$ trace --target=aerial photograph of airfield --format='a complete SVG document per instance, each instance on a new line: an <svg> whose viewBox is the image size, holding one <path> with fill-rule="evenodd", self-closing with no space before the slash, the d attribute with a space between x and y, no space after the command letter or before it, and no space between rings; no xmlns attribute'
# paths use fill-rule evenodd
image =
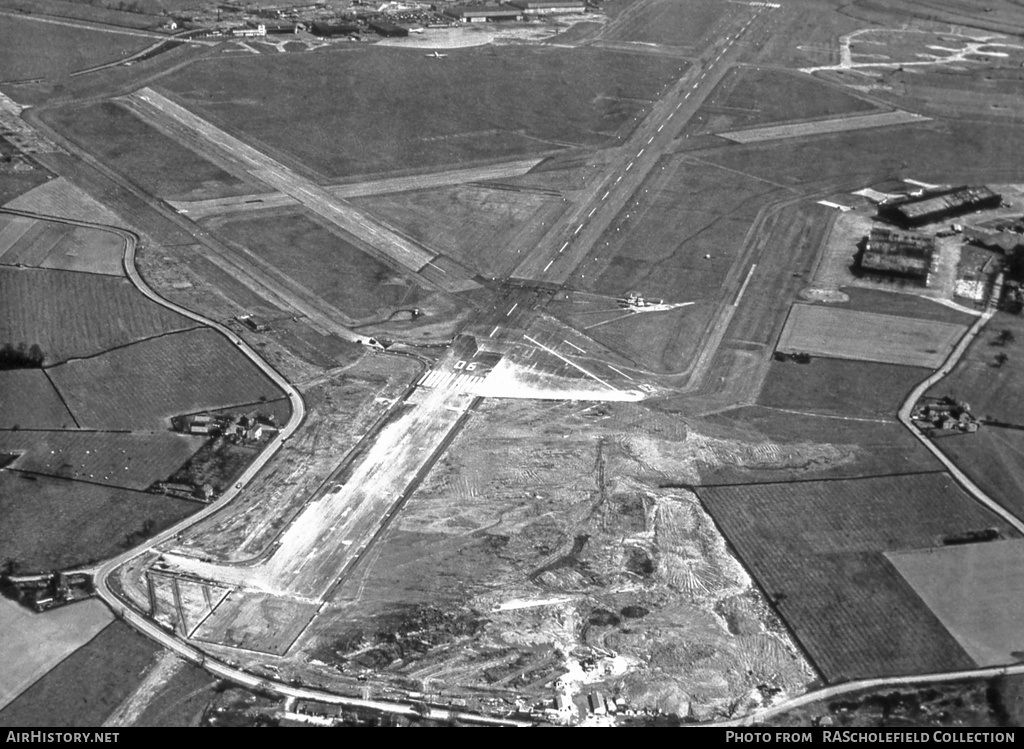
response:
<svg viewBox="0 0 1024 749"><path fill-rule="evenodd" d="M1024 723L1024 119L1024 6L1012 0L490 0L483 3L349 0L0 0L0 727L257 726L1014 726Z"/></svg>

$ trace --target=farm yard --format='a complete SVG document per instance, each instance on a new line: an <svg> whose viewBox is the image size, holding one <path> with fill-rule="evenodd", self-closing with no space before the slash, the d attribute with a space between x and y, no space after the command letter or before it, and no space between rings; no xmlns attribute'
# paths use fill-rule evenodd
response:
<svg viewBox="0 0 1024 749"><path fill-rule="evenodd" d="M152 535L195 512L202 506L195 502L101 485L44 476L32 476L4 471L0 473L0 516L5 520L0 526L0 558L15 560L23 572L63 569L107 558L123 551L137 541L126 544L127 536L138 539L140 534Z"/></svg>
<svg viewBox="0 0 1024 749"><path fill-rule="evenodd" d="M196 322L162 307L147 299L125 278L116 278L93 274L41 269L0 267L0 344L38 344L45 355L44 365L49 366L74 358L92 356L100 352L154 336L196 327Z"/></svg>
<svg viewBox="0 0 1024 749"><path fill-rule="evenodd" d="M19 429L75 429L77 425L64 403L43 370L39 369L14 369L12 370L0 370L0 430Z"/></svg>
<svg viewBox="0 0 1024 749"><path fill-rule="evenodd" d="M814 481L780 484L742 485L698 488L697 492L717 524L794 632L822 676L831 683L868 676L898 675L970 668L976 665L885 558L883 552L931 548L961 534L993 528L1007 538L1014 533L994 516L981 509L943 472L838 481Z"/></svg>
<svg viewBox="0 0 1024 749"><path fill-rule="evenodd" d="M0 453L22 453L19 459L7 466L7 470L49 476L136 490L145 490L157 481L165 481L181 467L203 445L204 438L164 432L142 433L67 431L0 431Z"/></svg>
<svg viewBox="0 0 1024 749"><path fill-rule="evenodd" d="M86 359L77 359L46 370L83 428L114 430L166 430L171 416L228 406L276 400L281 397L281 391L221 334L209 329L197 329L152 338Z"/></svg>
<svg viewBox="0 0 1024 749"><path fill-rule="evenodd" d="M934 369L940 366L961 336L966 332L966 326L934 321L915 320L910 318L794 303L776 350L786 353L806 353L811 355L897 364Z"/></svg>
<svg viewBox="0 0 1024 749"><path fill-rule="evenodd" d="M1024 543L1020 539L955 545L916 551L886 553L886 557L979 666L993 666L1019 662L1024 648L1024 632L1019 625L1024 612L1024 580L1020 573L1024 557Z"/></svg>
<svg viewBox="0 0 1024 749"><path fill-rule="evenodd" d="M47 122L148 192L167 199L194 200L259 191L254 184L240 179L146 123L119 104L110 101L82 106L74 105L46 111Z"/></svg>
<svg viewBox="0 0 1024 749"><path fill-rule="evenodd" d="M247 142L259 142L275 158L293 159L326 180L380 172L408 171L522 156L573 147L611 145L632 128L633 118L643 112L665 84L679 75L686 64L676 59L634 55L591 48L567 50L541 46L511 45L454 50L443 65L423 65L422 52L370 47L340 52L328 51L310 55L263 55L205 60L160 80L161 87L176 95L186 108Z"/></svg>

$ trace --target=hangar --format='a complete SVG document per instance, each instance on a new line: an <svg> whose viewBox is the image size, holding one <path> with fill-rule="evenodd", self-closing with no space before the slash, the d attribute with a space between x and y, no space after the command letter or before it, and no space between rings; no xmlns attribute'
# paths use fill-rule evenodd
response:
<svg viewBox="0 0 1024 749"><path fill-rule="evenodd" d="M984 186L962 186L927 191L920 195L897 199L884 202L879 206L879 215L898 224L906 226L918 226L939 221L973 211L999 207L1003 201L1001 195Z"/></svg>

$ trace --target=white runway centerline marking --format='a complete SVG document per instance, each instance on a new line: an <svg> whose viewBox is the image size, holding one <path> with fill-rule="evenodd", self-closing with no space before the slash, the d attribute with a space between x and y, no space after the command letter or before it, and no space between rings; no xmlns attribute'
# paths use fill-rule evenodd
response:
<svg viewBox="0 0 1024 749"><path fill-rule="evenodd" d="M515 310L518 305L518 302L517 302L513 304L513 305L506 314L506 317L510 316L514 310Z"/></svg>
<svg viewBox="0 0 1024 749"><path fill-rule="evenodd" d="M584 225L584 224L581 223L576 229L574 232L574 236L578 234L582 229Z"/></svg>
<svg viewBox="0 0 1024 749"><path fill-rule="evenodd" d="M567 240L562 246L559 251L560 252L562 252L568 247L569 243Z"/></svg>
<svg viewBox="0 0 1024 749"><path fill-rule="evenodd" d="M550 260L547 264L543 270L544 270L545 273L550 267L553 263L553 260Z"/></svg>
<svg viewBox="0 0 1024 749"><path fill-rule="evenodd" d="M602 200L606 200L610 194L610 191L606 191L606 193L602 196Z"/></svg>
<svg viewBox="0 0 1024 749"><path fill-rule="evenodd" d="M661 132L664 126L664 124L661 124L657 129L658 132Z"/></svg>
<svg viewBox="0 0 1024 749"><path fill-rule="evenodd" d="M629 171L634 164L635 163L631 161L627 166L625 171Z"/></svg>
<svg viewBox="0 0 1024 749"><path fill-rule="evenodd" d="M493 338L495 334L498 330L500 326L496 325L489 335L489 337Z"/></svg>
<svg viewBox="0 0 1024 749"><path fill-rule="evenodd" d="M588 214L588 217L592 217L596 211L598 209L595 207L593 207Z"/></svg>

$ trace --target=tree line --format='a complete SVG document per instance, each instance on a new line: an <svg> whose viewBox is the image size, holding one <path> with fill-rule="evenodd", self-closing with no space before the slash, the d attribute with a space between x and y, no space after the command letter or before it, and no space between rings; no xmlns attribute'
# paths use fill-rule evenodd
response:
<svg viewBox="0 0 1024 749"><path fill-rule="evenodd" d="M27 345L23 342L16 345L9 343L0 348L0 370L32 368L41 368L46 355L38 344Z"/></svg>

